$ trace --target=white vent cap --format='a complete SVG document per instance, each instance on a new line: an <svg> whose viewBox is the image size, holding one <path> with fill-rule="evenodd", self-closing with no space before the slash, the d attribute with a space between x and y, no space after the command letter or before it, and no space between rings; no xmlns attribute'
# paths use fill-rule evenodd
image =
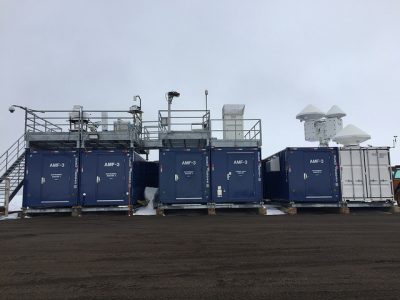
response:
<svg viewBox="0 0 400 300"><path fill-rule="evenodd" d="M245 105L241 104L224 104L223 107L222 111L224 115L243 115L244 113Z"/></svg>
<svg viewBox="0 0 400 300"><path fill-rule="evenodd" d="M298 119L301 121L314 120L318 120L324 117L325 115L325 113L323 112L318 108L311 104L306 107L299 113L296 115L296 119Z"/></svg>
<svg viewBox="0 0 400 300"><path fill-rule="evenodd" d="M333 105L329 111L327 112L326 117L329 118L342 118L346 116L346 113L340 108L336 105Z"/></svg>
<svg viewBox="0 0 400 300"><path fill-rule="evenodd" d="M371 139L371 136L367 133L355 126L350 124L351 125L348 125L337 134L333 139L336 143L341 144L345 146L350 146L357 145L370 139Z"/></svg>

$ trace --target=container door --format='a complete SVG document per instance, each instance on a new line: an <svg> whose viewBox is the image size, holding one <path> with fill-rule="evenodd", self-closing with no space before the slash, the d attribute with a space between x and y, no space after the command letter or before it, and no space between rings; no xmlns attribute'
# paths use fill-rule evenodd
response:
<svg viewBox="0 0 400 300"><path fill-rule="evenodd" d="M285 170L280 171L286 173L284 179L286 179L287 177L286 183L289 187L288 193L288 200L291 202L302 202L307 201L306 197L305 184L305 169L304 154L302 150L290 150L285 153L286 157L287 163ZM284 180L278 177L278 180L274 182L277 186ZM280 197L284 198L283 192ZM281 181L279 183L279 178Z"/></svg>
<svg viewBox="0 0 400 300"><path fill-rule="evenodd" d="M368 195L371 199L371 201L380 201L394 198L393 197L392 182L391 176L390 167L389 151L386 149L363 149L364 156L365 162L366 176L368 184L367 189Z"/></svg>
<svg viewBox="0 0 400 300"><path fill-rule="evenodd" d="M258 172L256 163L258 163L255 158L255 152L228 152L226 157L228 166L226 178L228 183L227 187L228 191L228 200L231 201L239 200L240 201L248 201L255 198L256 194L255 177Z"/></svg>
<svg viewBox="0 0 400 300"><path fill-rule="evenodd" d="M203 192L205 180L204 175L204 168L205 168L203 156L198 153L186 152L176 154L174 179L175 183L175 197L177 201L182 202L188 203L193 202L197 203L202 201L203 199L204 192Z"/></svg>
<svg viewBox="0 0 400 300"><path fill-rule="evenodd" d="M27 152L26 157L25 176L24 180L23 193L23 207L36 207L42 205L41 203L42 177L42 158L40 154L32 153Z"/></svg>
<svg viewBox="0 0 400 300"><path fill-rule="evenodd" d="M75 156L67 155L63 155L45 154L43 158L41 184L41 203L45 204L61 206L68 206L75 205L76 199L76 194L74 190L74 180L76 173L74 170L75 161Z"/></svg>
<svg viewBox="0 0 400 300"><path fill-rule="evenodd" d="M342 184L342 196L344 201L348 200L352 201L361 200L367 198L367 193L365 172L364 159L364 155L362 149L340 149L341 178Z"/></svg>
<svg viewBox="0 0 400 300"><path fill-rule="evenodd" d="M305 184L305 197L307 201L316 201L314 200L322 201L334 201L334 186L332 186L332 171L334 167L332 163L332 153L319 151L318 152L304 151L304 172L303 176Z"/></svg>
<svg viewBox="0 0 400 300"><path fill-rule="evenodd" d="M97 174L96 183L97 181L96 199L98 204L111 205L127 205L128 191L128 175L125 167L129 164L128 156L125 154L120 154L114 155L106 154L104 155L99 155L97 162Z"/></svg>
<svg viewBox="0 0 400 300"><path fill-rule="evenodd" d="M130 165L129 154L120 152L110 152L104 153L88 152L83 155L82 164L81 189L82 200L84 206L110 206L129 205L129 175Z"/></svg>
<svg viewBox="0 0 400 300"><path fill-rule="evenodd" d="M78 158L77 154L69 153L47 152L49 153L29 153L27 156L26 177L25 177L23 206L35 208L66 207L77 205L78 173Z"/></svg>

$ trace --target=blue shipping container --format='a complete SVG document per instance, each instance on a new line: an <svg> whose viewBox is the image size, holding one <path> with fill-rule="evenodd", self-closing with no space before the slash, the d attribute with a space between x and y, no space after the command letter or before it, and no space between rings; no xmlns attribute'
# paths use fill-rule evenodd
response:
<svg viewBox="0 0 400 300"><path fill-rule="evenodd" d="M211 198L213 203L260 203L262 199L261 161L261 148L211 148Z"/></svg>
<svg viewBox="0 0 400 300"><path fill-rule="evenodd" d="M23 200L23 207L36 208L59 208L76 206L78 203L78 183L79 155L77 151L37 151L27 150L26 155L26 161L24 185Z"/></svg>
<svg viewBox="0 0 400 300"><path fill-rule="evenodd" d="M137 203L138 200L144 200L144 191L146 187L150 187L159 188L159 162L140 161L136 160L138 161L133 161L132 170L132 195L133 203Z"/></svg>
<svg viewBox="0 0 400 300"><path fill-rule="evenodd" d="M313 203L317 204L332 203L337 203L341 199L338 150L338 148L288 148L264 160L263 161L263 181L265 194L265 198L276 201L299 203Z"/></svg>
<svg viewBox="0 0 400 300"><path fill-rule="evenodd" d="M93 206L124 206L132 204L129 191L132 161L131 157L137 157L129 151L125 150L94 150L92 151L86 151L81 153L81 176L80 180L81 188L80 192L81 198L81 205L86 207Z"/></svg>
<svg viewBox="0 0 400 300"><path fill-rule="evenodd" d="M209 160L209 151L205 149L199 149L182 148L178 149L161 149L159 157L160 161L159 181L160 185L159 196L159 202L163 204L205 204L209 202L210 177Z"/></svg>

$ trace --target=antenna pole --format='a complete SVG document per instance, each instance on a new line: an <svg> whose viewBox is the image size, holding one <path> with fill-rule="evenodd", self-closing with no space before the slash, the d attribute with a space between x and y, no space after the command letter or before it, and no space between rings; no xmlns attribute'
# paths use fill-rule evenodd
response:
<svg viewBox="0 0 400 300"><path fill-rule="evenodd" d="M206 111L207 113L208 107L208 91L206 88L205 93L205 97Z"/></svg>

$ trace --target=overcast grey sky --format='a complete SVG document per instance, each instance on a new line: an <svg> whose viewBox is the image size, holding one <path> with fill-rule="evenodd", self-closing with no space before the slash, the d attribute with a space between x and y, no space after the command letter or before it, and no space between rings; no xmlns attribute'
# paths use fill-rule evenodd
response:
<svg viewBox="0 0 400 300"><path fill-rule="evenodd" d="M304 142L303 127L294 116L310 102L326 111L334 104L339 105L348 115L344 120L345 125L351 123L370 133L373 139L366 143L378 146L391 145L393 135L400 135L400 0L347 0L205 1L180 0L148 1L0 0L0 117L1 137L0 152L4 151L23 131L23 114L19 112L12 115L8 112L9 105L15 103L39 109L69 109L75 104L81 104L88 109L127 109L131 104L132 94L142 95L146 121L156 119L157 110L167 108L163 93L174 88L183 94L174 104L175 109L203 109L204 88L209 90L209 106L215 119L220 117L222 105L226 103L246 103L246 117L263 119L263 157L268 156L288 146L311 146L316 144ZM392 153L392 162L400 165L400 144Z"/></svg>

